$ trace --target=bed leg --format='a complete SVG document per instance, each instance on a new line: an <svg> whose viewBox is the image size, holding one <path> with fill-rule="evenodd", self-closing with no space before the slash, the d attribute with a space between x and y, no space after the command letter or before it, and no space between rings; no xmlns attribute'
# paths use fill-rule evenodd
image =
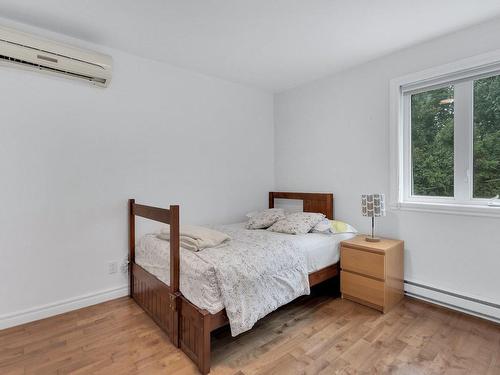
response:
<svg viewBox="0 0 500 375"><path fill-rule="evenodd" d="M210 372L211 362L211 340L210 319L210 315L207 311L203 316L203 327L202 348L202 352L200 358L199 368L202 374L205 375Z"/></svg>
<svg viewBox="0 0 500 375"><path fill-rule="evenodd" d="M179 334L180 348L196 365L201 373L205 375L210 372L211 360L211 340L212 316L208 311L200 309L192 304L182 296L180 298L179 325Z"/></svg>
<svg viewBox="0 0 500 375"><path fill-rule="evenodd" d="M179 313L181 301L180 298L181 295L179 291L175 293L169 293L169 304L171 312L172 326L172 334L171 338L172 344L178 348L180 347L179 328Z"/></svg>

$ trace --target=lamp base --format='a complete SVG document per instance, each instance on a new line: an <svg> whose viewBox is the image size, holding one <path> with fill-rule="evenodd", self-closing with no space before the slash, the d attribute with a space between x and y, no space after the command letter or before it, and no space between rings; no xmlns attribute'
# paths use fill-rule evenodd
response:
<svg viewBox="0 0 500 375"><path fill-rule="evenodd" d="M368 242L379 242L380 240L380 238L378 237L374 237L368 236L364 238L366 239L365 240Z"/></svg>

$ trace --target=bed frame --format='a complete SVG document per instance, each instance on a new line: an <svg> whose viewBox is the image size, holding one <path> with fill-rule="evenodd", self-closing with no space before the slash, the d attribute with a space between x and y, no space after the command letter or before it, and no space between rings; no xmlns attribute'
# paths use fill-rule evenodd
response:
<svg viewBox="0 0 500 375"><path fill-rule="evenodd" d="M179 205L171 205L169 209L165 209L136 204L134 199L129 199L129 251L130 273L130 295L151 317L165 332L173 344L186 353L204 375L210 373L211 347L211 332L229 323L225 310L212 314L190 303L179 291L179 255L180 251L179 242ZM135 216L142 217L170 225L170 286L164 283L135 263ZM333 219L333 194L327 193L313 193L269 192L269 208L274 208L274 199L290 199L303 200L303 212L319 212L325 214L329 219ZM338 263L309 274L309 281L311 286L339 276Z"/></svg>

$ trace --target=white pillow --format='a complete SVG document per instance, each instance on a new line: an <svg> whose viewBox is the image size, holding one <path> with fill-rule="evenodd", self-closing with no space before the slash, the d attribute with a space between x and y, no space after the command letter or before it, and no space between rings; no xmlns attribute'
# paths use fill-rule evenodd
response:
<svg viewBox="0 0 500 375"><path fill-rule="evenodd" d="M263 229L267 228L272 225L279 220L285 218L284 209L269 209L256 213L252 213L252 215L249 219L246 225L246 229Z"/></svg>
<svg viewBox="0 0 500 375"><path fill-rule="evenodd" d="M317 233L327 233L325 234L331 233L335 234L350 233L359 233L356 229L349 224L341 221L324 219L320 222L313 228L312 232Z"/></svg>
<svg viewBox="0 0 500 375"><path fill-rule="evenodd" d="M317 233L331 233L331 231L330 220L325 218L326 219L321 220L312 230L312 232Z"/></svg>
<svg viewBox="0 0 500 375"><path fill-rule="evenodd" d="M286 218L280 220L274 223L268 230L275 232L293 234L303 234L307 233L321 221L325 218L325 215L320 213L298 212L286 216Z"/></svg>
<svg viewBox="0 0 500 375"><path fill-rule="evenodd" d="M357 229L354 228L354 227L347 223L341 221L335 220L331 220L330 223L331 229L330 229L333 234L352 233L358 233Z"/></svg>

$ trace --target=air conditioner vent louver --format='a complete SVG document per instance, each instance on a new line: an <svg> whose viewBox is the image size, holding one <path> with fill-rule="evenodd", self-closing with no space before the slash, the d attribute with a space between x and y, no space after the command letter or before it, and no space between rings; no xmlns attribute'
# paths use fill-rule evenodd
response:
<svg viewBox="0 0 500 375"><path fill-rule="evenodd" d="M71 78L81 79L96 85L106 87L111 79L112 61L110 57L105 55L60 44L5 28L0 27L0 64L10 66L16 66L32 70L43 71L54 74L62 75Z"/></svg>
<svg viewBox="0 0 500 375"><path fill-rule="evenodd" d="M11 58L6 56L0 55L0 60L6 60L12 63L28 66L41 70L68 75L73 77L87 80L91 82L96 82L101 84L105 84L107 80L98 78L70 72L50 67L25 61L19 59Z"/></svg>

